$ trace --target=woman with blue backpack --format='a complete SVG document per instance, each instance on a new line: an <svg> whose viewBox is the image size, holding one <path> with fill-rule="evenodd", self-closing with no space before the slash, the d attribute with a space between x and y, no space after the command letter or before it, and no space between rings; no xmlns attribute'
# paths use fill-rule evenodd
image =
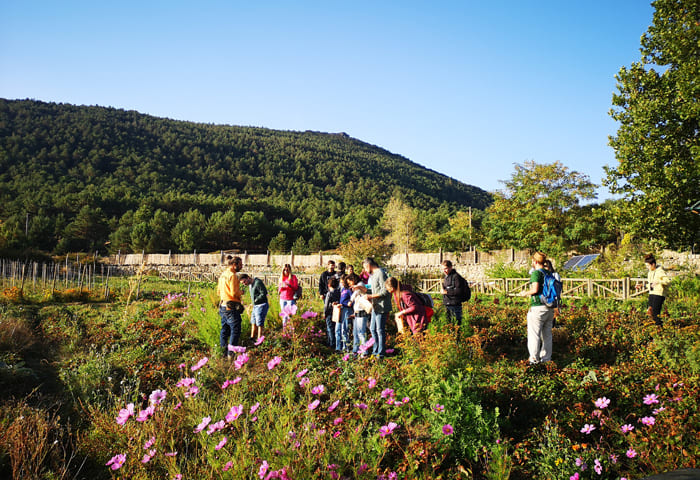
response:
<svg viewBox="0 0 700 480"><path fill-rule="evenodd" d="M521 292L519 296L530 296L530 302L527 317L527 322L529 362L531 365L550 361L552 353L552 331L555 305L548 306L549 301L545 293L551 294L551 292L545 292L545 285L549 283L549 289L553 288L553 277L551 273L545 270L544 265L547 257L541 252L536 252L532 258L532 269L530 277L530 288ZM552 277L552 281L548 282L546 276Z"/></svg>

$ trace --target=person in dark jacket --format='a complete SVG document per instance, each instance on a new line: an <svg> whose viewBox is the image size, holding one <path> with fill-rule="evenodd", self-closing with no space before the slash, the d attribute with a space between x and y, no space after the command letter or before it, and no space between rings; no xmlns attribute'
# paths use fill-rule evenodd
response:
<svg viewBox="0 0 700 480"><path fill-rule="evenodd" d="M462 302L466 295L467 284L465 279L454 269L451 260L444 260L442 263L442 270L445 275L442 292L443 296L443 303L446 309L448 315L448 319L456 324L461 326L462 316Z"/></svg>
<svg viewBox="0 0 700 480"><path fill-rule="evenodd" d="M331 349L335 349L336 345L336 323L332 320L333 310L333 306L340 301L340 297L339 280L333 276L327 280L327 289L324 301L324 313L327 330L328 344Z"/></svg>
<svg viewBox="0 0 700 480"><path fill-rule="evenodd" d="M325 300L326 293L328 292L328 280L331 278L336 276L336 272L335 270L336 266L335 261L329 260L327 264L327 269L321 275L319 279L319 294L322 300Z"/></svg>

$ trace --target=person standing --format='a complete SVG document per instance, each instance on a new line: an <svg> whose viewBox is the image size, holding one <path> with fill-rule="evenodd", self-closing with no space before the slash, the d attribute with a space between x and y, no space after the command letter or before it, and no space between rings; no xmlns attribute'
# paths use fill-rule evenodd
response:
<svg viewBox="0 0 700 480"><path fill-rule="evenodd" d="M328 280L333 277L335 277L335 269L336 265L334 260L329 260L327 264L327 269L320 275L318 288L321 299L324 300L328 291Z"/></svg>
<svg viewBox="0 0 700 480"><path fill-rule="evenodd" d="M266 316L269 310L268 294L267 289L262 280L258 278L252 278L246 274L242 274L240 280L243 284L249 287L249 291L253 307L250 318L251 322L251 340L257 340L262 337L265 323Z"/></svg>
<svg viewBox="0 0 700 480"><path fill-rule="evenodd" d="M348 282L348 275L344 275L341 279L340 287L340 295L338 303L341 307L341 312L340 321L336 326L336 336L335 347L336 351L342 351L349 350L349 318L352 314L353 310L351 297L353 293Z"/></svg>
<svg viewBox="0 0 700 480"><path fill-rule="evenodd" d="M391 295L387 290L385 285L387 278L386 273L381 269L373 258L369 257L363 261L363 267L370 273L369 282L371 292L366 296L372 303L373 311L372 309L370 324L370 331L374 341L372 355L379 359L384 358L386 351L386 324L389 312L391 311Z"/></svg>
<svg viewBox="0 0 700 480"><path fill-rule="evenodd" d="M285 264L278 283L278 290L281 310L288 305L293 305L296 303L294 296L299 287L299 284L296 275L292 274L292 269L290 264Z"/></svg>
<svg viewBox="0 0 700 480"><path fill-rule="evenodd" d="M241 327L242 320L241 315L243 309L240 283L237 274L242 268L243 264L241 257L227 255L226 262L227 267L221 275L218 281L218 295L220 299L220 307L219 311L221 318L220 344L222 351L224 357L229 355L228 345L238 346L240 341Z"/></svg>
<svg viewBox="0 0 700 480"><path fill-rule="evenodd" d="M443 296L443 303L447 311L448 319L460 327L461 325L463 313L462 304L467 299L467 293L468 285L465 279L453 268L453 263L449 260L444 260L441 265L444 275L442 292Z"/></svg>
<svg viewBox="0 0 700 480"><path fill-rule="evenodd" d="M359 347L367 341L367 335L368 319L369 315L366 310L367 299L365 294L366 288L361 283L360 277L354 274L348 276L348 283L352 292L351 300L353 307L354 316L353 325L353 344L352 351L356 356L359 352ZM364 352L360 356L365 357Z"/></svg>
<svg viewBox="0 0 700 480"><path fill-rule="evenodd" d="M532 258L532 269L530 277L530 288L520 293L520 296L529 296L530 300L527 318L527 328L528 338L527 342L530 364L536 364L550 361L552 354L552 330L554 314L554 309L542 304L541 295L543 291L545 273L544 272L544 263L547 257L541 252L536 252Z"/></svg>
<svg viewBox="0 0 700 480"><path fill-rule="evenodd" d="M648 270L649 295L648 300L648 307L647 312L658 326L662 326L662 322L659 316L661 312L664 301L668 293L668 286L672 281L661 266L657 265L654 254L647 254L644 258L645 264Z"/></svg>
<svg viewBox="0 0 700 480"><path fill-rule="evenodd" d="M328 277L327 289L324 301L324 313L327 330L328 345L331 349L335 349L336 343L336 331L337 327L336 322L333 321L333 311L334 305L338 303L340 299L339 280L333 275Z"/></svg>

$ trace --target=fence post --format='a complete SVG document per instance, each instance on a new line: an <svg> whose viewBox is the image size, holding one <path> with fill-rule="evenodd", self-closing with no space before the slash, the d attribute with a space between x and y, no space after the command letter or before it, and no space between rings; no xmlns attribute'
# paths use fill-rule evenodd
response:
<svg viewBox="0 0 700 480"><path fill-rule="evenodd" d="M624 277L623 280L623 300L625 300L629 299L630 285L630 278L628 277Z"/></svg>
<svg viewBox="0 0 700 480"><path fill-rule="evenodd" d="M589 297L593 297L593 280L589 278L587 280L587 294Z"/></svg>

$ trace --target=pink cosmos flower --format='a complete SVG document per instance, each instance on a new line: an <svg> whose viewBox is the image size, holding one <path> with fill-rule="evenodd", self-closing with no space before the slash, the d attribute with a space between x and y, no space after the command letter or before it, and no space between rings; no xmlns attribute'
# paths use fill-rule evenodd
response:
<svg viewBox="0 0 700 480"><path fill-rule="evenodd" d="M388 389L384 389L381 393L381 398L383 398L394 397L395 393L393 389L387 388Z"/></svg>
<svg viewBox="0 0 700 480"><path fill-rule="evenodd" d="M148 450L155 442L156 438L152 436L149 440L145 442L143 448L144 450Z"/></svg>
<svg viewBox="0 0 700 480"><path fill-rule="evenodd" d="M258 475L260 479L263 479L268 472L269 470L269 465L267 461L263 460L263 461L259 469Z"/></svg>
<svg viewBox="0 0 700 480"><path fill-rule="evenodd" d="M618 460L618 455L615 454L611 454L609 458L613 464L616 464Z"/></svg>
<svg viewBox="0 0 700 480"><path fill-rule="evenodd" d="M170 457L174 457L178 455L178 452L176 451L172 451L174 452L167 452L163 455Z"/></svg>
<svg viewBox="0 0 700 480"><path fill-rule="evenodd" d="M153 450L149 450L146 454L145 453L141 461L141 463L145 464L149 462L153 457L156 453L156 449L151 449Z"/></svg>
<svg viewBox="0 0 700 480"><path fill-rule="evenodd" d="M204 357L198 361L197 364L194 365L189 369L193 372L198 370L208 363L208 357Z"/></svg>
<svg viewBox="0 0 700 480"><path fill-rule="evenodd" d="M155 405L151 405L144 410L140 411L137 417L136 416L136 421L143 422L147 421L155 412Z"/></svg>
<svg viewBox="0 0 700 480"><path fill-rule="evenodd" d="M343 355L342 359L344 362L348 362L350 358L350 354L346 354L344 355Z"/></svg>
<svg viewBox="0 0 700 480"><path fill-rule="evenodd" d="M369 465L367 463L361 462L361 463L358 469L358 473L360 474L364 473L369 469Z"/></svg>
<svg viewBox="0 0 700 480"><path fill-rule="evenodd" d="M363 410L365 410L369 407L364 403L357 403L356 402L355 407L359 408Z"/></svg>
<svg viewBox="0 0 700 480"><path fill-rule="evenodd" d="M174 407L174 410L177 410L182 407L182 402L178 402Z"/></svg>
<svg viewBox="0 0 700 480"><path fill-rule="evenodd" d="M286 319L292 316L296 315L298 307L294 304L290 305L285 305L283 309L281 311L279 315L279 316L284 318Z"/></svg>
<svg viewBox="0 0 700 480"><path fill-rule="evenodd" d="M299 384L302 388L306 386L311 381L307 378L309 377L304 377L300 380Z"/></svg>
<svg viewBox="0 0 700 480"><path fill-rule="evenodd" d="M261 345L264 341L265 340L265 336L260 336L254 343L255 346L257 346Z"/></svg>
<svg viewBox="0 0 700 480"><path fill-rule="evenodd" d="M580 476L579 478L579 475L578 472L574 473L574 475L570 476L570 479L568 480L579 480Z"/></svg>
<svg viewBox="0 0 700 480"><path fill-rule="evenodd" d="M598 475L602 475L602 469L603 471L601 463L599 459L595 459L594 462L594 470Z"/></svg>
<svg viewBox="0 0 700 480"><path fill-rule="evenodd" d="M184 394L185 398L188 398L193 397L197 395L199 391L199 389L198 387L193 385Z"/></svg>
<svg viewBox="0 0 700 480"><path fill-rule="evenodd" d="M397 424L393 422L389 422L387 425L380 427L380 436L384 437L391 434L398 426Z"/></svg>
<svg viewBox="0 0 700 480"><path fill-rule="evenodd" d="M308 369L304 369L302 370L296 374L296 376L297 378L301 378L305 376L308 371Z"/></svg>
<svg viewBox="0 0 700 480"><path fill-rule="evenodd" d="M343 422L343 418L342 417L338 417L334 419L333 424L335 426L336 426Z"/></svg>
<svg viewBox="0 0 700 480"><path fill-rule="evenodd" d="M176 474L173 478L173 480L182 480L182 474Z"/></svg>
<svg viewBox="0 0 700 480"><path fill-rule="evenodd" d="M178 387L188 387L195 383L196 380L194 378L186 377L181 379L176 383L177 388Z"/></svg>
<svg viewBox="0 0 700 480"><path fill-rule="evenodd" d="M260 406L260 403L258 402L255 403L257 404L252 405L250 409L250 413L251 415L255 413Z"/></svg>
<svg viewBox="0 0 700 480"><path fill-rule="evenodd" d="M652 412L654 415L658 415L658 414L667 409L664 407L660 407L658 408L653 410Z"/></svg>
<svg viewBox="0 0 700 480"><path fill-rule="evenodd" d="M211 417L203 417L203 418L200 424L194 429L194 433L198 433L205 429L211 421Z"/></svg>
<svg viewBox="0 0 700 480"><path fill-rule="evenodd" d="M157 389L152 392L149 397L149 402L152 404L157 405L161 403L166 397L167 396L167 392L166 391Z"/></svg>
<svg viewBox="0 0 700 480"><path fill-rule="evenodd" d="M340 402L340 400L335 400L328 408L328 412L332 412L333 411L336 409Z"/></svg>
<svg viewBox="0 0 700 480"><path fill-rule="evenodd" d="M649 394L644 397L643 403L647 405L651 405L653 404L660 403L656 394Z"/></svg>
<svg viewBox="0 0 700 480"><path fill-rule="evenodd" d="M234 366L237 371L241 368L248 362L249 358L247 354L243 353L241 353L236 359L234 362Z"/></svg>
<svg viewBox="0 0 700 480"><path fill-rule="evenodd" d="M217 451L224 447L227 442L227 437L223 437L223 439L215 446L215 450L217 450Z"/></svg>
<svg viewBox="0 0 700 480"><path fill-rule="evenodd" d="M308 319L317 317L318 313L314 312L309 310L309 311L304 312L301 316L302 319Z"/></svg>
<svg viewBox="0 0 700 480"><path fill-rule="evenodd" d="M179 367L177 368L182 369L186 368L186 364L184 363L182 363L177 366Z"/></svg>
<svg viewBox="0 0 700 480"><path fill-rule="evenodd" d="M371 377L370 376L367 380L368 384L368 388L371 389L375 387L377 383L377 381L375 378Z"/></svg>
<svg viewBox="0 0 700 480"><path fill-rule="evenodd" d="M361 354L366 354L369 349L374 345L375 341L373 337L367 341L363 344L359 346L358 351Z"/></svg>
<svg viewBox="0 0 700 480"><path fill-rule="evenodd" d="M594 403L596 407L600 409L604 409L608 407L610 403L609 399L605 397L602 397L597 399Z"/></svg>
<svg viewBox="0 0 700 480"><path fill-rule="evenodd" d="M585 424L583 428L579 431L581 431L581 433L589 434L595 430L596 428L594 425L590 424Z"/></svg>
<svg viewBox="0 0 700 480"><path fill-rule="evenodd" d="M273 369L278 365L279 365L282 359L278 356L276 356L266 364L269 371Z"/></svg>
<svg viewBox="0 0 700 480"><path fill-rule="evenodd" d="M451 435L454 431L453 427L449 424L446 424L442 426L442 431L444 435Z"/></svg>
<svg viewBox="0 0 700 480"><path fill-rule="evenodd" d="M445 407L443 405L437 404L433 407L433 409L434 411L439 413L444 411Z"/></svg>
<svg viewBox="0 0 700 480"><path fill-rule="evenodd" d="M241 404L242 405L230 407L231 408L225 417L226 422L229 423L237 419L242 415L243 411L243 405Z"/></svg>
<svg viewBox="0 0 700 480"><path fill-rule="evenodd" d="M232 461L228 461L224 466L222 470L225 472L229 470L229 469L233 467L233 463Z"/></svg>
<svg viewBox="0 0 700 480"><path fill-rule="evenodd" d="M126 460L126 455L124 454L118 454L114 456L104 465L109 466L112 470L116 470L122 467Z"/></svg>
<svg viewBox="0 0 700 480"><path fill-rule="evenodd" d="M312 387L311 393L314 395L320 395L324 392L325 388L326 387L322 384L321 384L317 386L313 388Z"/></svg>
<svg viewBox="0 0 700 480"><path fill-rule="evenodd" d="M133 403L129 403L125 409L121 409L116 419L116 423L120 425L124 425L129 418L134 415L135 412Z"/></svg>
<svg viewBox="0 0 700 480"><path fill-rule="evenodd" d="M220 421L210 424L208 428L207 433L209 435L211 435L216 432L223 429L225 426L225 422L221 419Z"/></svg>
<svg viewBox="0 0 700 480"><path fill-rule="evenodd" d="M320 402L318 399L313 401L307 406L308 410L312 411L316 409L320 403Z"/></svg>
<svg viewBox="0 0 700 480"><path fill-rule="evenodd" d="M641 423L647 426L651 426L655 424L655 417L649 416L641 418Z"/></svg>
<svg viewBox="0 0 700 480"><path fill-rule="evenodd" d="M238 346L229 344L228 347L228 351L231 352L241 354L246 352L246 347L242 346Z"/></svg>
<svg viewBox="0 0 700 480"><path fill-rule="evenodd" d="M624 424L626 425L621 426L621 432L625 434L631 432L635 428L633 425L629 424Z"/></svg>
<svg viewBox="0 0 700 480"><path fill-rule="evenodd" d="M402 401L403 404L406 404L410 402L410 397L407 396L403 398Z"/></svg>
<svg viewBox="0 0 700 480"><path fill-rule="evenodd" d="M637 452L632 448L631 447L627 450L626 455L629 458L633 458L637 456Z"/></svg>

